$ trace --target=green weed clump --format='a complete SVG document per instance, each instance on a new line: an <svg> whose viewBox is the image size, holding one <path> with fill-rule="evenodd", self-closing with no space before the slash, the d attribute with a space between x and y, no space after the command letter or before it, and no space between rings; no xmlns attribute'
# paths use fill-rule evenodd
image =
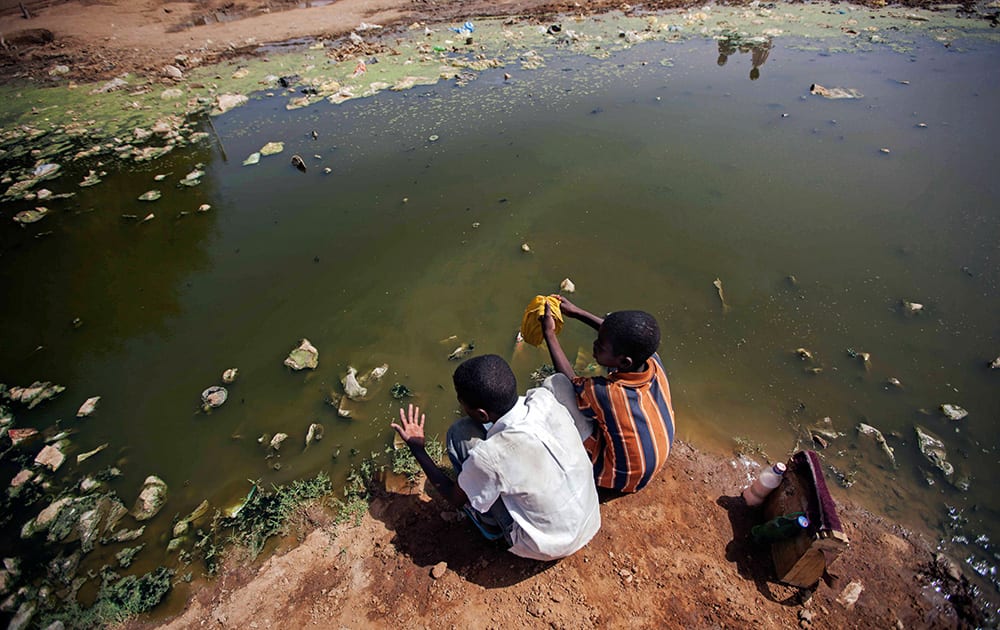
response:
<svg viewBox="0 0 1000 630"><path fill-rule="evenodd" d="M281 486L273 486L271 491L257 491L247 502L235 517L222 519L221 526L225 528L232 528L232 540L247 549L255 559L260 553L270 537L283 531L290 518L304 505L330 495L333 491L332 483L328 475L321 472L315 478L306 480L297 480Z"/></svg>
<svg viewBox="0 0 1000 630"><path fill-rule="evenodd" d="M422 472L421 468L409 449L410 448L397 448L389 451L391 468L392 472L399 475L404 475L411 481L415 480ZM426 451L433 461L440 462L444 459L444 446L436 437L426 441L425 446Z"/></svg>
<svg viewBox="0 0 1000 630"><path fill-rule="evenodd" d="M160 567L139 577L133 575L121 577L110 571L105 572L103 582L99 590L97 599L90 608L82 608L73 598L68 605L64 604L54 610L46 611L40 615L38 627L46 627L59 620L65 627L83 629L108 627L150 610L160 603L171 587L174 572L166 567Z"/></svg>

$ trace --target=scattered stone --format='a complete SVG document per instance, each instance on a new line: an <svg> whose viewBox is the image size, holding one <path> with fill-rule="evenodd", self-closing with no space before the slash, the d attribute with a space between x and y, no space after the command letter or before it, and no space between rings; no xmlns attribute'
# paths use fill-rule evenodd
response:
<svg viewBox="0 0 1000 630"><path fill-rule="evenodd" d="M903 300L901 304L903 311L908 315L915 315L921 312L924 308L923 304Z"/></svg>
<svg viewBox="0 0 1000 630"><path fill-rule="evenodd" d="M80 187L88 187L96 185L102 181L98 175L94 170L90 170L89 173L79 184Z"/></svg>
<svg viewBox="0 0 1000 630"><path fill-rule="evenodd" d="M278 433L273 436L270 442L270 448L274 450L279 450L282 443L284 441L289 437L287 433Z"/></svg>
<svg viewBox="0 0 1000 630"><path fill-rule="evenodd" d="M218 386L212 386L203 391L201 397L204 409L206 410L219 407L226 402L228 396L228 392L224 387Z"/></svg>
<svg viewBox="0 0 1000 630"><path fill-rule="evenodd" d="M947 459L947 453L943 442L925 429L915 424L915 430L918 442L918 447L920 451L929 462L937 468L950 480L954 473L954 466Z"/></svg>
<svg viewBox="0 0 1000 630"><path fill-rule="evenodd" d="M812 361L814 358L813 354L806 348L801 347L796 349L796 353L802 360L807 361Z"/></svg>
<svg viewBox="0 0 1000 630"><path fill-rule="evenodd" d="M231 75L233 79L240 79L244 78L249 75L249 69L245 67L240 67Z"/></svg>
<svg viewBox="0 0 1000 630"><path fill-rule="evenodd" d="M894 377L889 377L886 382L887 387L891 387L899 389L902 389L902 384L900 380Z"/></svg>
<svg viewBox="0 0 1000 630"><path fill-rule="evenodd" d="M10 481L10 487L15 488L19 487L30 481L34 478L35 474L34 472L28 469L23 469Z"/></svg>
<svg viewBox="0 0 1000 630"><path fill-rule="evenodd" d="M887 455L893 467L895 467L896 463L893 450L887 443L884 436L881 431L874 427L865 423L860 423L857 427L858 432L875 440L875 441Z"/></svg>
<svg viewBox="0 0 1000 630"><path fill-rule="evenodd" d="M968 412L963 408L957 405L951 404L942 404L940 407L941 410L948 419L955 421L961 420L968 416Z"/></svg>
<svg viewBox="0 0 1000 630"><path fill-rule="evenodd" d="M37 610L37 603L34 601L24 601L19 608L7 627L8 630L25 630L31 622Z"/></svg>
<svg viewBox="0 0 1000 630"><path fill-rule="evenodd" d="M351 411L347 407L348 397L344 396L339 398L339 402L337 405L337 410L338 416L343 418L347 418L351 417Z"/></svg>
<svg viewBox="0 0 1000 630"><path fill-rule="evenodd" d="M283 364L294 370L311 369L315 369L318 365L318 351L307 339L303 338L297 348L293 349L285 360Z"/></svg>
<svg viewBox="0 0 1000 630"><path fill-rule="evenodd" d="M890 154L891 152L889 148L884 148L884 147L879 149L880 153L885 154Z"/></svg>
<svg viewBox="0 0 1000 630"><path fill-rule="evenodd" d="M38 454L33 462L37 465L46 467L55 472L65 462L65 455L57 445L46 445Z"/></svg>
<svg viewBox="0 0 1000 630"><path fill-rule="evenodd" d="M162 197L161 191L157 190L151 190L144 193L138 197L138 200L143 201L156 201Z"/></svg>
<svg viewBox="0 0 1000 630"><path fill-rule="evenodd" d="M362 400L367 394L367 389L360 384L357 379L357 371L354 367L349 366L346 374L341 380L346 396L352 400Z"/></svg>
<svg viewBox="0 0 1000 630"><path fill-rule="evenodd" d="M1000 357L998 357L989 364L990 369L1000 369Z"/></svg>
<svg viewBox="0 0 1000 630"><path fill-rule="evenodd" d="M85 453L78 454L76 460L78 464L86 460L107 448L109 443L105 443L92 450Z"/></svg>
<svg viewBox="0 0 1000 630"><path fill-rule="evenodd" d="M569 278L565 278L560 284L560 291L568 293L575 293L575 285Z"/></svg>
<svg viewBox="0 0 1000 630"><path fill-rule="evenodd" d="M28 427L30 428L13 428L8 431L8 436L14 446L18 446L26 442L40 434L36 429Z"/></svg>
<svg viewBox="0 0 1000 630"><path fill-rule="evenodd" d="M92 94L105 93L121 90L128 86L128 82L119 77L111 80L99 87L91 91Z"/></svg>
<svg viewBox="0 0 1000 630"><path fill-rule="evenodd" d="M317 423L313 423L309 426L306 437L305 444L308 447L312 442L322 440L324 433L324 429L323 425Z"/></svg>
<svg viewBox="0 0 1000 630"><path fill-rule="evenodd" d="M203 171L196 168L188 173L184 178L180 180L179 184L189 187L197 186L201 183L201 179L206 173Z"/></svg>
<svg viewBox="0 0 1000 630"><path fill-rule="evenodd" d="M33 521L34 525L34 531L42 531L47 528L57 517L64 507L68 506L72 500L72 497L64 497L55 501L42 510Z"/></svg>
<svg viewBox="0 0 1000 630"><path fill-rule="evenodd" d="M232 384L237 379L239 370L237 368L229 368L223 372L222 377L222 381L226 384Z"/></svg>
<svg viewBox="0 0 1000 630"><path fill-rule="evenodd" d="M237 94L224 94L218 96L215 109L213 110L213 114L220 114L225 113L234 108L245 104L249 101L247 95Z"/></svg>
<svg viewBox="0 0 1000 630"><path fill-rule="evenodd" d="M31 210L25 210L19 212L13 216L13 221L23 225L31 224L39 221L47 215L49 211L46 207L39 206Z"/></svg>
<svg viewBox="0 0 1000 630"><path fill-rule="evenodd" d="M67 74L70 70L69 66L65 65L55 65L49 70L48 74L51 76L55 76Z"/></svg>
<svg viewBox="0 0 1000 630"><path fill-rule="evenodd" d="M284 148L283 142L269 142L261 148L260 153L263 156L268 156L276 154L283 152Z"/></svg>
<svg viewBox="0 0 1000 630"><path fill-rule="evenodd" d="M165 77L176 80L183 80L183 74L181 70L177 67L172 65L168 65L162 68L162 72Z"/></svg>
<svg viewBox="0 0 1000 630"><path fill-rule="evenodd" d="M521 248L522 252L529 253L531 252L530 244L526 243L522 243Z"/></svg>
<svg viewBox="0 0 1000 630"><path fill-rule="evenodd" d="M864 588L861 582L855 580L848 584L837 598L837 602L849 609L853 608Z"/></svg>
<svg viewBox="0 0 1000 630"><path fill-rule="evenodd" d="M76 414L78 418L90 416L95 410L97 405L100 400L101 396L96 396L87 399L78 410Z"/></svg>
<svg viewBox="0 0 1000 630"><path fill-rule="evenodd" d="M155 475L151 475L145 479L143 487L130 513L138 521L142 521L149 520L158 513L166 501L168 490L167 484L161 479Z"/></svg>
<svg viewBox="0 0 1000 630"><path fill-rule="evenodd" d="M177 88L169 88L162 91L160 97L163 100L175 100L183 97L184 93L181 89Z"/></svg>
<svg viewBox="0 0 1000 630"><path fill-rule="evenodd" d="M211 205L209 204L202 204L198 207L197 211L201 213L203 213L207 212L211 209Z"/></svg>
<svg viewBox="0 0 1000 630"><path fill-rule="evenodd" d="M459 360L467 356L473 352L475 346L471 343L463 343L448 355L448 360Z"/></svg>
<svg viewBox="0 0 1000 630"><path fill-rule="evenodd" d="M446 574L448 567L447 562L441 561L435 565L431 570L431 574L432 578L436 580L442 578Z"/></svg>
<svg viewBox="0 0 1000 630"><path fill-rule="evenodd" d="M826 88L818 84L812 84L810 88L810 94L817 95L829 99L858 99L863 98L863 94L858 89L837 87L831 88Z"/></svg>
<svg viewBox="0 0 1000 630"><path fill-rule="evenodd" d="M116 532L110 537L110 541L115 542L129 542L137 539L143 535L146 526L142 526L134 530L123 529Z"/></svg>

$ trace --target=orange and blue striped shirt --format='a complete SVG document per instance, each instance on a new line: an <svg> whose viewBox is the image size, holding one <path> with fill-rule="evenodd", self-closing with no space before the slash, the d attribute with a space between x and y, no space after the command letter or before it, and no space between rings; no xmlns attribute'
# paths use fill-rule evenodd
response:
<svg viewBox="0 0 1000 630"><path fill-rule="evenodd" d="M594 433L583 442L594 465L596 486L624 492L635 492L644 488L668 458L674 435L674 417L669 386L663 366L657 353L647 361L645 370L640 372L615 372L606 377L578 377L573 379L580 411L595 421Z"/></svg>

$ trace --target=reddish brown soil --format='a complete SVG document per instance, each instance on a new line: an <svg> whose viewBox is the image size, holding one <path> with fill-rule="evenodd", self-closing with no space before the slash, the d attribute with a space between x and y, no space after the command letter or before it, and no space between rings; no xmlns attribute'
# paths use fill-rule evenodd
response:
<svg viewBox="0 0 1000 630"><path fill-rule="evenodd" d="M846 501L838 507L852 545L831 567L832 576L811 594L775 582L768 551L749 544L746 532L757 519L736 496L741 477L729 459L706 455L679 443L656 481L641 493L603 502L603 527L591 543L575 555L558 562L542 563L521 559L482 541L468 522L448 523L440 515L447 505L431 497L392 495L377 498L359 527L315 527L323 519L313 514L311 530L300 545L291 537L285 548L261 563L249 564L233 557L217 580L195 584L187 610L161 626L139 619L132 627L304 628L375 627L589 628L624 627L673 628L953 628L965 625L954 605L929 585L930 573L943 578L947 589L961 592L963 583L947 578L924 540ZM836 601L848 584L856 580L865 588L854 606ZM448 568L440 578L432 577L432 568L443 561Z"/></svg>

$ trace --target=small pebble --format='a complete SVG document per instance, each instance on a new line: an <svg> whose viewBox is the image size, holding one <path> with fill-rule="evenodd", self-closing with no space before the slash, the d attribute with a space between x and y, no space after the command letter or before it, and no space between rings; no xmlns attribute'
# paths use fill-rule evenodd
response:
<svg viewBox="0 0 1000 630"><path fill-rule="evenodd" d="M431 570L431 576L435 579L439 579L443 577L447 571L448 567L446 562L443 561L436 564Z"/></svg>
<svg viewBox="0 0 1000 630"><path fill-rule="evenodd" d="M888 154L890 153L890 149L886 148L880 148L880 150L879 151L884 154Z"/></svg>
<svg viewBox="0 0 1000 630"><path fill-rule="evenodd" d="M209 204L201 204L198 209L198 212L206 212L211 209L211 205Z"/></svg>

